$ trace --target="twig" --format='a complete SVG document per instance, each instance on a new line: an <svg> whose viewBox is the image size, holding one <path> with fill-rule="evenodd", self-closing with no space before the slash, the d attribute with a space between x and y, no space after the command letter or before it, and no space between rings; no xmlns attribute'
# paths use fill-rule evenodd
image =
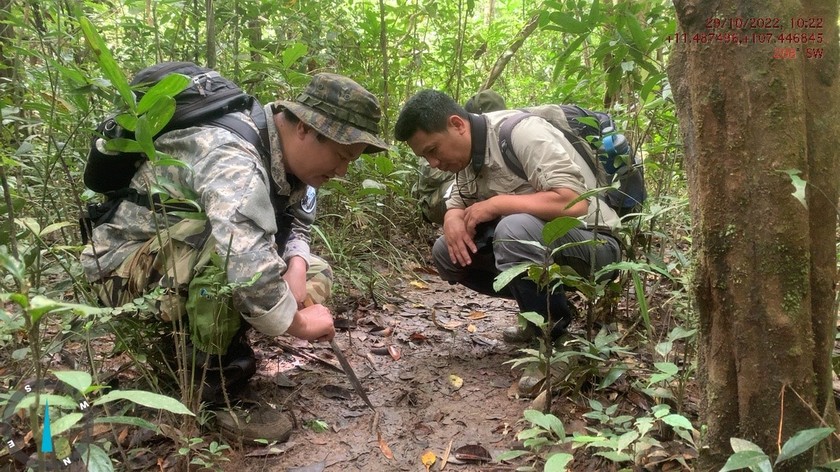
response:
<svg viewBox="0 0 840 472"><path fill-rule="evenodd" d="M330 362L315 355L294 347L282 341L275 339L274 342L280 346L283 350L304 358L315 361L327 367L336 372L344 374L344 371L340 367Z"/></svg>

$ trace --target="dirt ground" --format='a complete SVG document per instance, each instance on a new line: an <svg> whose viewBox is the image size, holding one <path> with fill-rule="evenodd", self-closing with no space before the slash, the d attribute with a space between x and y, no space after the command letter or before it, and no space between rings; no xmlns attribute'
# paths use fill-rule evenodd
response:
<svg viewBox="0 0 840 472"><path fill-rule="evenodd" d="M502 330L516 323L517 308L514 301L488 297L441 281L434 272L420 266L410 278L398 281L402 302L377 306L362 300L349 308L336 310L337 326L345 326L335 338L361 381L376 411L371 411L354 391L345 375L325 364L339 365L328 345L253 335L252 342L261 361L253 386L265 400L291 410L299 425L288 442L271 447L234 447L225 471L255 470L301 472L340 471L425 471L421 457L431 451L435 456L435 464L428 470L471 471L506 471L530 463L521 458L508 463L458 461L455 456L460 447L477 445L494 459L501 453L517 447L516 433L529 426L523 419L523 410L533 407L534 400L517 388L522 371L504 363L519 356L518 347L502 342ZM563 421L567 434L587 432L584 414L589 410L586 395L555 396L551 410ZM628 415L650 410L652 402L638 394L623 380L624 385L594 393L605 405L620 403ZM570 470L579 471L616 470L614 464L580 450L565 449L576 456ZM662 464L645 470L687 470L674 460L662 460ZM658 453L690 460L692 454L672 450ZM576 319L570 331L582 334L583 320ZM318 419L327 430L318 432L311 426ZM449 457L444 469L440 469L444 456Z"/></svg>
<svg viewBox="0 0 840 472"><path fill-rule="evenodd" d="M516 433L524 426L517 423L532 400L516 396L518 373L503 363L516 356L516 348L501 341L501 330L516 323L516 304L512 301L487 297L440 281L436 276L419 272L414 280L401 281L404 302L373 308L357 307L337 315L350 329L340 331L336 339L359 378L377 412L371 411L354 391L347 377L316 361L281 350L272 339L256 335L253 339L261 363L254 385L266 400L285 405L296 415L299 426L288 443L278 447L282 453L266 455L266 448L238 450L228 470L250 469L276 471L426 471L420 458L430 450L438 457L432 470L438 470L446 449L450 449L450 462L444 470L472 471L513 470L513 466L455 462L455 450L466 445L480 445L494 457L513 446ZM335 365L339 364L328 346L297 343L292 346ZM328 430L318 433L308 426L314 419L325 422Z"/></svg>

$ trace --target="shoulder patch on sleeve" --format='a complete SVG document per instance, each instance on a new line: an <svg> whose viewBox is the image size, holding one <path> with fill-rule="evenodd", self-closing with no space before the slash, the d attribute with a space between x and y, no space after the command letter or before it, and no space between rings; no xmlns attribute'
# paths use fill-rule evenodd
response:
<svg viewBox="0 0 840 472"><path fill-rule="evenodd" d="M301 207L304 212L310 214L314 211L316 207L317 197L317 190L311 186L307 186L305 193L301 201Z"/></svg>

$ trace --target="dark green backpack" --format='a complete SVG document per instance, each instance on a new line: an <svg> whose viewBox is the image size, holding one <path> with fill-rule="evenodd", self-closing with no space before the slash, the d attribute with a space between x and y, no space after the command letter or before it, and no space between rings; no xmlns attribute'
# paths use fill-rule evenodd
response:
<svg viewBox="0 0 840 472"><path fill-rule="evenodd" d="M263 145L263 139L248 126L238 125L241 121L225 115L239 111L261 109L259 102L252 96L245 93L238 86L215 71L189 62L163 62L139 71L131 82L138 102L148 89L168 75L177 73L191 78L191 83L175 97L176 103L175 112L165 127L158 132L155 137L170 131L200 125L211 125L223 127L243 137L264 153L267 147ZM93 138L84 173L84 183L90 189L105 195L128 187L136 171L146 159L145 154L138 152L104 152L95 145L100 138L107 140L118 138L134 139L134 133L117 124L116 113L108 117L98 125L97 132ZM253 113L252 118L262 118L262 113ZM262 129L266 126L264 120L256 125Z"/></svg>

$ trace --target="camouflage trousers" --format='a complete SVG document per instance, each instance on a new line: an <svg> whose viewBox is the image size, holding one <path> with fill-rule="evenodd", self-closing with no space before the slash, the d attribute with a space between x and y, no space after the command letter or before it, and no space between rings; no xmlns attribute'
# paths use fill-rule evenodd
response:
<svg viewBox="0 0 840 472"><path fill-rule="evenodd" d="M242 332L243 317L234 309L231 296L232 288L226 284L223 259L215 253L214 240L209 237L209 228L205 221L184 219L146 242L108 276L92 284L95 291L105 306L118 307L147 296L157 318L163 322L185 321L189 328L191 342L202 352L224 355L236 334ZM331 294L332 272L328 262L311 254L307 278L307 294L316 303L324 303Z"/></svg>

